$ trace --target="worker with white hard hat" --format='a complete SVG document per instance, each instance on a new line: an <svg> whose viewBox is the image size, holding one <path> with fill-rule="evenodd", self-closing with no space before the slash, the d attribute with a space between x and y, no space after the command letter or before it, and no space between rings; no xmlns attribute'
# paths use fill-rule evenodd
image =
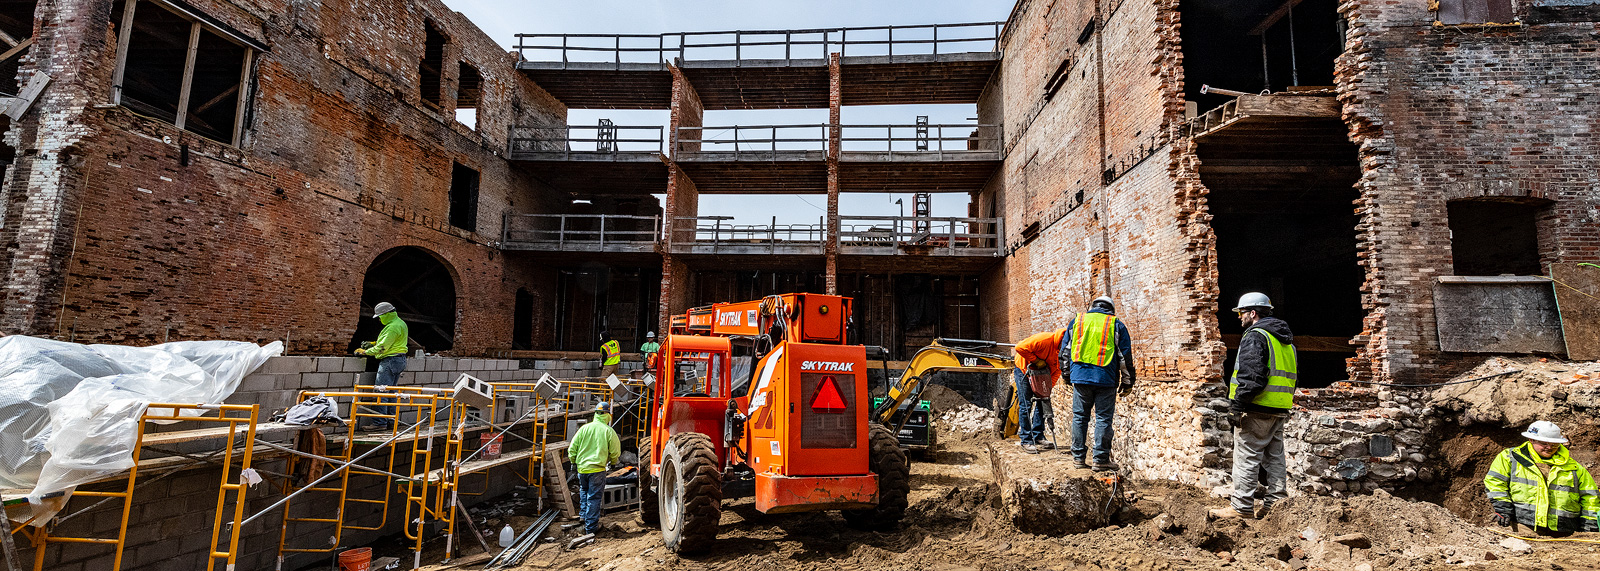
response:
<svg viewBox="0 0 1600 571"><path fill-rule="evenodd" d="M1098 471L1115 471L1118 467L1111 459L1112 424L1117 394L1126 394L1134 384L1132 341L1124 321L1115 314L1114 303L1110 297L1102 296L1092 301L1086 312L1076 314L1070 322L1061 343L1059 359L1073 391L1071 433L1074 464L1077 468L1092 468ZM1092 455L1090 459L1089 428L1091 417L1094 425Z"/></svg>
<svg viewBox="0 0 1600 571"><path fill-rule="evenodd" d="M1232 506L1211 510L1210 515L1217 518L1261 517L1276 503L1287 497L1287 475L1283 435L1298 379L1297 357L1293 334L1286 322L1273 316L1273 306L1267 295L1257 292L1243 294L1234 310L1244 328L1229 384L1230 418L1234 431ZM1254 494L1259 480L1264 480L1266 492L1260 511L1255 509Z"/></svg>
<svg viewBox="0 0 1600 571"><path fill-rule="evenodd" d="M406 354L408 349L408 325L400 318L394 305L388 302L381 302L374 305L372 317L379 320L383 327L376 340L357 349L354 353L377 359L378 365L375 383L380 391L399 383L399 377L406 368L407 364ZM358 429L369 426L382 430L391 429L393 425L390 418L374 418L357 421ZM380 414L394 415L394 407L386 406L378 406L373 409ZM392 402L392 399L380 399L380 402Z"/></svg>
<svg viewBox="0 0 1600 571"><path fill-rule="evenodd" d="M1528 440L1521 445L1504 450L1495 458L1484 479L1488 497L1495 513L1492 519L1501 526L1510 527L1519 523L1531 527L1540 535L1564 536L1579 531L1600 531L1600 490L1591 474L1569 455L1561 429L1554 422L1535 421L1520 435Z"/></svg>

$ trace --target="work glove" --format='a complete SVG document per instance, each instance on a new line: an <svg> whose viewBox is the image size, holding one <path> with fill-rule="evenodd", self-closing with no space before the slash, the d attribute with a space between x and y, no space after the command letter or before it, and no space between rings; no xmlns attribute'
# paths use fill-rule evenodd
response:
<svg viewBox="0 0 1600 571"><path fill-rule="evenodd" d="M1500 513L1496 513L1491 517L1492 521L1501 527L1510 527L1512 523L1512 519L1505 514Z"/></svg>
<svg viewBox="0 0 1600 571"><path fill-rule="evenodd" d="M1495 512L1491 519L1498 525L1502 527L1511 527L1515 521L1514 513L1515 507L1511 502L1505 501L1497 501L1491 504Z"/></svg>
<svg viewBox="0 0 1600 571"><path fill-rule="evenodd" d="M365 349L361 348L359 348L354 351L354 354L359 355L365 355Z"/></svg>

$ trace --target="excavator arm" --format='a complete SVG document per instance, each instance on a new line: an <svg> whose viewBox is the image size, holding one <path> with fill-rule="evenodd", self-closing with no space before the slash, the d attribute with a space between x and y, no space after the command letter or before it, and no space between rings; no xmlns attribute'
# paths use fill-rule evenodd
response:
<svg viewBox="0 0 1600 571"><path fill-rule="evenodd" d="M1009 348L1013 345L989 341L939 338L929 345L921 349L913 356L899 381L889 386L886 398L872 411L871 418L897 434L909 416L904 414L898 423L894 423L895 411L908 401L913 402L918 401L924 389L923 381L930 375L939 372L1010 373L1013 361L1008 355L992 353L995 349ZM1008 412L996 411L1004 416Z"/></svg>

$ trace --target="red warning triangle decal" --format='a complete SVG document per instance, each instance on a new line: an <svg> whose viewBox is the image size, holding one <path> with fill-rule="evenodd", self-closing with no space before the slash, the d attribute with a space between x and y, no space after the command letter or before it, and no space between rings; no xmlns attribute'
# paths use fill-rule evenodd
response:
<svg viewBox="0 0 1600 571"><path fill-rule="evenodd" d="M847 407L845 402L833 376L825 376L810 406L813 411L821 413L844 413Z"/></svg>

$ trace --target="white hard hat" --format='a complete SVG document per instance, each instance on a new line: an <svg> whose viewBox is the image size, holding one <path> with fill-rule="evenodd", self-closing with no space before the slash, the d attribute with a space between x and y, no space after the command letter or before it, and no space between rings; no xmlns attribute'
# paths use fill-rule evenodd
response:
<svg viewBox="0 0 1600 571"><path fill-rule="evenodd" d="M1109 309L1114 307L1113 301L1110 297L1106 296L1100 296L1093 300L1091 304L1091 307L1098 305L1103 304Z"/></svg>
<svg viewBox="0 0 1600 571"><path fill-rule="evenodd" d="M650 331L646 333L646 338L653 339L656 337L656 333L652 331Z"/></svg>
<svg viewBox="0 0 1600 571"><path fill-rule="evenodd" d="M1249 292L1240 297L1238 304L1233 310L1240 311L1250 308L1257 307L1263 307L1271 310L1273 307L1267 295L1257 292Z"/></svg>
<svg viewBox="0 0 1600 571"><path fill-rule="evenodd" d="M1569 441L1562 435L1561 430L1556 424L1548 421L1534 421L1522 436L1532 440L1553 443L1564 444Z"/></svg>
<svg viewBox="0 0 1600 571"><path fill-rule="evenodd" d="M395 311L395 307L389 302L379 302L374 308L373 318L375 318L387 313Z"/></svg>

